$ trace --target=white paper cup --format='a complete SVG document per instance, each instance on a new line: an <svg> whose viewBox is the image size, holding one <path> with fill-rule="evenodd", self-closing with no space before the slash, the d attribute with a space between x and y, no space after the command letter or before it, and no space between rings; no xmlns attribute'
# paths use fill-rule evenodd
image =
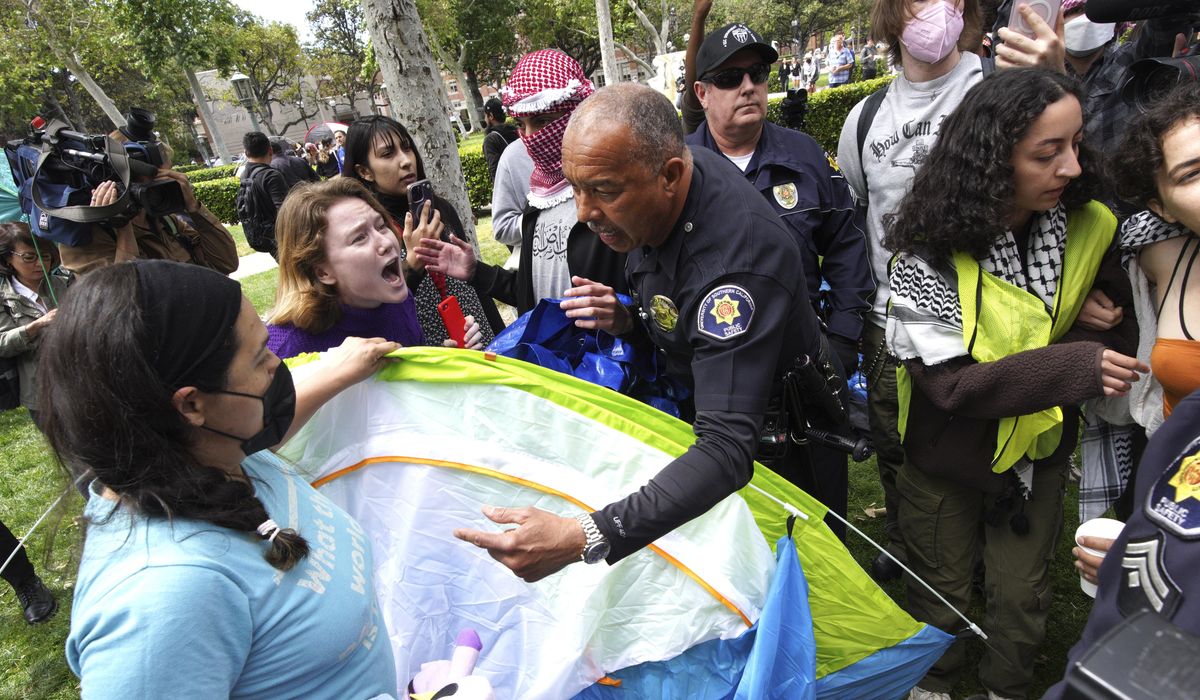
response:
<svg viewBox="0 0 1200 700"><path fill-rule="evenodd" d="M1124 528L1124 522L1108 518L1095 518L1080 524L1075 533L1075 542L1079 548L1091 555L1103 558L1106 553L1081 545L1080 540L1084 537L1098 537L1108 539L1116 539ZM1095 599L1097 586L1080 576L1080 586L1084 593Z"/></svg>

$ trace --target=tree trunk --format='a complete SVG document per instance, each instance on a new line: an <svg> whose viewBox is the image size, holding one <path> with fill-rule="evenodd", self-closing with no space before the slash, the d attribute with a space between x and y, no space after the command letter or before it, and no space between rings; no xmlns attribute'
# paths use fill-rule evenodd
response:
<svg viewBox="0 0 1200 700"><path fill-rule="evenodd" d="M183 67L201 118L206 125L208 133L213 143L214 148L224 164L231 164L233 159L213 118L211 110L201 85L194 71L189 67Z"/></svg>
<svg viewBox="0 0 1200 700"><path fill-rule="evenodd" d="M485 128L485 122L483 114L483 106L484 104L480 90L478 75L473 69L467 69L464 73L466 81L464 88L469 107L469 112L472 119L472 129L477 128L481 130Z"/></svg>
<svg viewBox="0 0 1200 700"><path fill-rule="evenodd" d="M426 174L439 194L449 201L459 213L465 229L462 233L478 250L472 213L452 125L448 118L449 105L443 84L413 0L362 0L364 17L389 94L396 119L405 125L416 140L425 165Z"/></svg>
<svg viewBox="0 0 1200 700"><path fill-rule="evenodd" d="M64 51L59 57L70 72L97 103L117 128L125 126L126 121L124 116L104 91L94 80L87 71L70 52ZM59 54L56 48L55 53Z"/></svg>
<svg viewBox="0 0 1200 700"><path fill-rule="evenodd" d="M598 29L601 58L604 71L606 85L617 84L620 80L620 74L618 70L614 51L610 7L608 0L595 0L597 15Z"/></svg>
<svg viewBox="0 0 1200 700"><path fill-rule="evenodd" d="M469 79L465 66L468 44L464 42L460 46L455 67L459 85L459 91L465 98L467 104L468 124L470 132L480 131L484 129L482 117L482 102L476 103L470 89Z"/></svg>
<svg viewBox="0 0 1200 700"><path fill-rule="evenodd" d="M661 31L655 27L648 17L635 0L626 0L633 10L639 22L649 35L653 41L656 53L660 55L667 53L666 48L667 21L668 16L665 7L663 12L662 19L663 27Z"/></svg>

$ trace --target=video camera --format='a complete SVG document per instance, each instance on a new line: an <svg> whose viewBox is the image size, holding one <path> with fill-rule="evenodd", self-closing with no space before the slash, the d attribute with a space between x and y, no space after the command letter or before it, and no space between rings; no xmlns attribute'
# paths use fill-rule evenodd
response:
<svg viewBox="0 0 1200 700"><path fill-rule="evenodd" d="M186 211L186 203L179 183L169 178L146 182L133 180L154 177L165 163L159 143L154 133L155 116L147 110L134 107L127 116L128 124L120 129L124 144L107 135L89 135L72 130L68 124L57 119L47 123L39 116L32 121L30 137L8 142L4 147L20 196L22 211L29 215L34 233L43 238L68 245L86 245L90 240L92 223L120 226L143 209L152 218ZM111 179L118 184L118 199L108 206L91 206L91 192L100 184Z"/></svg>
<svg viewBox="0 0 1200 700"><path fill-rule="evenodd" d="M1196 0L1089 0L1085 12L1089 20L1098 23L1116 23L1178 16L1181 20L1180 32L1189 37L1189 45L1179 57L1156 57L1139 60L1130 66L1129 76L1120 90L1124 101L1143 113L1179 83L1196 82L1200 77L1200 41L1195 40L1200 27L1200 16L1196 15Z"/></svg>

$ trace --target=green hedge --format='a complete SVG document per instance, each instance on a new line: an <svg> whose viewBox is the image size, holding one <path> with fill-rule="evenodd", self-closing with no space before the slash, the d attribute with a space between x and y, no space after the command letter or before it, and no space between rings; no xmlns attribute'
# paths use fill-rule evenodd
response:
<svg viewBox="0 0 1200 700"><path fill-rule="evenodd" d="M859 102L891 81L891 75L867 81L858 82L835 88L827 89L810 96L805 120L807 133L811 136L830 154L836 156L837 148L843 124L852 108ZM767 118L777 124L782 124L781 104L782 98L769 101Z"/></svg>
<svg viewBox="0 0 1200 700"><path fill-rule="evenodd" d="M234 175L240 164L233 164L201 169L187 173L188 178L193 184L203 182L235 176Z"/></svg>
<svg viewBox="0 0 1200 700"><path fill-rule="evenodd" d="M174 166L174 169L182 173L187 173L196 171L207 168L209 166L195 163L189 163L185 164Z"/></svg>
<svg viewBox="0 0 1200 700"><path fill-rule="evenodd" d="M198 201L202 204L221 221L227 223L236 223L238 219L236 211L236 197L239 186L239 179L235 176L192 183Z"/></svg>

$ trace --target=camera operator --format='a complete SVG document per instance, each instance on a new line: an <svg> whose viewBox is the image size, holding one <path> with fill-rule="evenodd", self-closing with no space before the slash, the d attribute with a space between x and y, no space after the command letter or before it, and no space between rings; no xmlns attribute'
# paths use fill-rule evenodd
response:
<svg viewBox="0 0 1200 700"><path fill-rule="evenodd" d="M162 259L195 264L226 274L238 269L238 257L233 239L222 223L197 200L190 182L185 175L172 169L172 152L169 146L158 141L153 131L154 117L147 110L131 109L129 125L109 135L123 145L131 159L147 161L160 168L153 177L131 176L131 181L144 183L169 179L178 183L183 196L184 212L151 218L140 208L136 213L93 225L91 241L82 247L58 244L63 266L78 275L110 263L136 259ZM108 180L92 190L91 206L105 206L118 200L121 194L118 183Z"/></svg>
<svg viewBox="0 0 1200 700"><path fill-rule="evenodd" d="M1031 39L1007 27L999 28L999 35L1004 43L996 47L997 65L1002 66L1033 66L1045 55L1065 52L1062 71L1082 81L1087 97L1084 111L1086 119L1085 137L1094 150L1105 154L1116 148L1123 136L1126 127L1135 116L1134 108L1122 99L1121 88L1129 75L1129 68L1137 60L1153 57L1168 57L1180 52L1187 41L1184 33L1190 25L1188 16L1177 14L1148 20L1142 23L1133 39L1123 43L1119 41L1116 23L1095 23L1085 15L1088 0L1063 0L1061 32L1053 29L1030 9L1022 9L1023 16L1036 33L1036 38ZM1011 4L1024 5L1023 0L1011 0L999 8L997 16L1006 22Z"/></svg>

